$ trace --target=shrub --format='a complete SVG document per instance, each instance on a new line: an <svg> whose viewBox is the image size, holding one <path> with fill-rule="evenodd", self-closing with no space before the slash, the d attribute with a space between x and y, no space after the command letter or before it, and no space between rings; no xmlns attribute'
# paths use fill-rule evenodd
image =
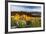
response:
<svg viewBox="0 0 46 34"><path fill-rule="evenodd" d="M18 27L20 28L24 28L26 24L27 23L23 20L19 20L18 23Z"/></svg>

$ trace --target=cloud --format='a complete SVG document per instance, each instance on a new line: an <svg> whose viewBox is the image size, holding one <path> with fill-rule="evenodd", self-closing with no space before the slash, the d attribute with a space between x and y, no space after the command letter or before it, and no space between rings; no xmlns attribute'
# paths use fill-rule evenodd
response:
<svg viewBox="0 0 46 34"><path fill-rule="evenodd" d="M11 11L21 11L32 12L32 11L35 12L35 11L40 12L41 11L41 7L39 6L21 6L15 5L11 5L10 9L11 7Z"/></svg>

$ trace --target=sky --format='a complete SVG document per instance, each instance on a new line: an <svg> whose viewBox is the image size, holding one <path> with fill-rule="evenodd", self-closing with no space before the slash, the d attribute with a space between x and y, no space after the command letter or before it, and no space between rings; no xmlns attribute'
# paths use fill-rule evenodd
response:
<svg viewBox="0 0 46 34"><path fill-rule="evenodd" d="M27 6L15 5L11 5L10 8L11 11L20 11L31 12L41 12L41 6Z"/></svg>

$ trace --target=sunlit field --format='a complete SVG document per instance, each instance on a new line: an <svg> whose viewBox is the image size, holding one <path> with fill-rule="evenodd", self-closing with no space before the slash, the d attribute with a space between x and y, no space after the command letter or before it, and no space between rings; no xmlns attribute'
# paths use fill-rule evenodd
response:
<svg viewBox="0 0 46 34"><path fill-rule="evenodd" d="M14 11L16 12L11 12L11 28L28 28L37 27L41 27L41 16L40 16L41 14L37 12L37 14L35 15L31 14L34 12L28 12L30 13L26 12L18 12ZM40 14L40 15L36 15L39 14Z"/></svg>

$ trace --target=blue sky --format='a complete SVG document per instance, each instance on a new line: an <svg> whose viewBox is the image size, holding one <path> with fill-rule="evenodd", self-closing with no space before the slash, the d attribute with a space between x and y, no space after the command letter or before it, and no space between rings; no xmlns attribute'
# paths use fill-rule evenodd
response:
<svg viewBox="0 0 46 34"><path fill-rule="evenodd" d="M35 11L40 12L41 12L41 6L27 6L15 5L11 5L10 10L13 11L21 11L32 12L37 12Z"/></svg>

